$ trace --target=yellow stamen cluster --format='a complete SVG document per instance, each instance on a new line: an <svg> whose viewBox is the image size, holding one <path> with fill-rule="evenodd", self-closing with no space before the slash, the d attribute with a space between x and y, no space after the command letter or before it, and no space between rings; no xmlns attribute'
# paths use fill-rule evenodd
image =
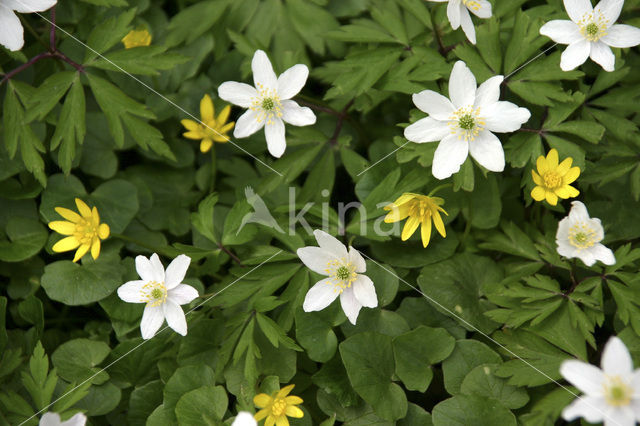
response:
<svg viewBox="0 0 640 426"><path fill-rule="evenodd" d="M557 150L553 149L548 153L547 157L541 156L537 159L537 168L538 172L532 170L532 174L533 180L536 185L531 192L532 198L537 201L545 200L551 205L556 205L559 198L564 199L576 197L580 192L570 184L580 176L580 169L577 167L571 167L573 161L571 157L567 158L560 163Z"/></svg>
<svg viewBox="0 0 640 426"><path fill-rule="evenodd" d="M151 45L152 37L148 30L143 29L141 30L132 30L121 40L124 45L126 50L135 47L147 46Z"/></svg>
<svg viewBox="0 0 640 426"><path fill-rule="evenodd" d="M607 35L608 22L601 10L597 10L597 16L595 10L584 15L578 23L581 34L588 40L592 42L596 42L603 36Z"/></svg>
<svg viewBox="0 0 640 426"><path fill-rule="evenodd" d="M304 414L302 410L295 406L304 402L299 396L288 395L294 387L294 385L288 385L272 395L268 395L264 393L259 394L254 397L254 403L257 407L262 409L253 416L258 421L266 418L264 425L288 426L289 424L287 417L302 418Z"/></svg>
<svg viewBox="0 0 640 426"><path fill-rule="evenodd" d="M384 207L384 210L390 211L384 219L385 223L391 223L401 221L408 217L401 235L402 240L405 241L421 226L421 236L424 248L426 248L430 242L432 221L438 231L443 238L446 237L446 233L443 221L439 212L449 215L441 206L445 203L443 199L438 197L434 197L411 193L405 193L394 202Z"/></svg>
<svg viewBox="0 0 640 426"><path fill-rule="evenodd" d="M154 281L150 281L143 285L140 291L141 293L142 300L146 301L147 306L154 307L161 305L165 303L167 299L167 290L165 284Z"/></svg>
<svg viewBox="0 0 640 426"><path fill-rule="evenodd" d="M469 9L473 9L471 10L477 11L481 8L480 4L476 1L472 0L462 0L462 3Z"/></svg>
<svg viewBox="0 0 640 426"><path fill-rule="evenodd" d="M93 259L97 259L99 255L101 246L100 240L104 240L109 236L110 230L109 225L100 222L100 218L97 208L90 209L87 204L76 197L75 201L79 214L71 210L56 206L55 211L63 217L67 221L53 221L48 224L51 229L67 237L62 239L55 244L51 249L55 252L63 252L73 250L77 248L73 261L75 262L82 258L90 249Z"/></svg>
<svg viewBox="0 0 640 426"><path fill-rule="evenodd" d="M582 249L589 248L595 245L598 241L598 236L596 230L584 222L576 222L569 230L569 234L568 238L571 245L577 248Z"/></svg>
<svg viewBox="0 0 640 426"><path fill-rule="evenodd" d="M328 262L325 271L330 278L331 278L334 285L334 291L341 293L346 289L350 287L357 277L357 273L355 271L355 266L350 263L344 258L339 259L335 259Z"/></svg>
<svg viewBox="0 0 640 426"><path fill-rule="evenodd" d="M276 90L272 90L264 87L260 82L257 86L259 96L252 99L252 104L250 109L258 113L257 121L260 122L264 121L268 124L273 124L273 117L282 117L282 103Z"/></svg>
<svg viewBox="0 0 640 426"><path fill-rule="evenodd" d="M200 149L202 153L208 152L215 142L223 143L228 142L229 138L227 134L234 126L234 122L227 123L230 113L230 105L226 105L216 119L215 115L215 109L211 97L206 93L200 103L201 123L188 119L184 119L180 122L188 131L183 134L184 137L195 140L201 140Z"/></svg>
<svg viewBox="0 0 640 426"><path fill-rule="evenodd" d="M451 134L457 134L458 138L467 141L473 141L484 128L485 123L484 119L480 115L480 107L476 108L472 106L469 106L458 109L449 119L448 126L449 126Z"/></svg>
<svg viewBox="0 0 640 426"><path fill-rule="evenodd" d="M633 393L633 389L618 376L608 376L604 384L603 383L605 399L608 405L619 407L626 406L630 404Z"/></svg>

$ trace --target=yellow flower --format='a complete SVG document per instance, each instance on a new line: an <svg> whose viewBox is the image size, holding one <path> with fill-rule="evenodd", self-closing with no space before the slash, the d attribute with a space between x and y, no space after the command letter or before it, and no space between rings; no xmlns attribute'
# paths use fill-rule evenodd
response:
<svg viewBox="0 0 640 426"><path fill-rule="evenodd" d="M550 205L555 206L559 198L565 199L575 197L579 195L579 191L570 185L573 182L579 177L580 173L579 167L571 167L573 159L570 156L559 164L558 153L556 149L551 149L546 157L540 156L537 160L537 167L538 173L532 169L532 176L536 185L531 192L531 196L534 200L539 201L546 200Z"/></svg>
<svg viewBox="0 0 640 426"><path fill-rule="evenodd" d="M295 396L287 396L294 387L293 383L283 388L271 396L263 393L259 394L254 397L254 403L257 407L262 409L253 416L258 421L266 418L264 426L288 426L289 422L286 416L297 418L302 418L304 413L301 409L295 406L303 402L302 398Z"/></svg>
<svg viewBox="0 0 640 426"><path fill-rule="evenodd" d="M188 139L201 140L200 149L202 153L208 152L213 145L213 141L223 143L229 141L226 133L234 127L235 122L226 123L230 113L230 105L225 106L217 118L214 118L214 106L210 96L205 94L200 103L201 120L204 125L193 120L187 119L180 120L182 124L188 131L182 135Z"/></svg>
<svg viewBox="0 0 640 426"><path fill-rule="evenodd" d="M148 46L151 44L152 38L151 34L145 29L140 30L132 30L121 40L124 45L126 49L143 46Z"/></svg>
<svg viewBox="0 0 640 426"><path fill-rule="evenodd" d="M77 248L73 261L76 262L86 254L91 248L91 255L93 259L97 259L99 255L101 245L100 240L104 240L109 236L110 230L109 226L104 223L101 224L97 208L90 209L82 200L76 198L75 201L79 214L71 210L56 206L55 211L68 221L52 221L48 225L52 230L68 237L64 238L56 243L52 248L54 252L63 252L73 250Z"/></svg>
<svg viewBox="0 0 640 426"><path fill-rule="evenodd" d="M443 221L441 217L440 212L448 215L446 211L440 206L444 204L444 199L437 197L433 197L411 193L405 193L394 202L384 207L384 210L390 211L384 219L384 223L391 223L400 221L408 217L401 235L401 240L406 241L415 232L419 225L421 225L421 235L423 247L427 247L430 241L432 220L437 230L442 237L446 237L446 233Z"/></svg>

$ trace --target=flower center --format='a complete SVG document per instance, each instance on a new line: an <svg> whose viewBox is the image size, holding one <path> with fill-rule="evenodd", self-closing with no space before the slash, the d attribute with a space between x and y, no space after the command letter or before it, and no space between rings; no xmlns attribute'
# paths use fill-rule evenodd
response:
<svg viewBox="0 0 640 426"><path fill-rule="evenodd" d="M631 402L632 390L619 376L614 376L612 377L608 377L604 385L605 392L604 392L606 401L610 405L619 407L622 406L627 406Z"/></svg>
<svg viewBox="0 0 640 426"><path fill-rule="evenodd" d="M355 271L355 267L344 258L329 261L325 270L331 279L334 286L334 291L342 293L345 289L350 287L357 277L357 273Z"/></svg>
<svg viewBox="0 0 640 426"><path fill-rule="evenodd" d="M546 187L549 189L554 189L558 188L562 186L562 178L557 172L553 171L549 171L543 175L543 179Z"/></svg>
<svg viewBox="0 0 640 426"><path fill-rule="evenodd" d="M143 285L141 291L143 300L146 301L147 305L153 307L161 305L165 303L167 299L167 290L164 283L160 283L155 281L150 281Z"/></svg>
<svg viewBox="0 0 640 426"><path fill-rule="evenodd" d="M467 106L457 110L449 119L448 125L452 134L457 135L459 139L463 139L466 141L473 141L475 138L484 128L485 121L480 115L480 107L476 108L472 106Z"/></svg>
<svg viewBox="0 0 640 426"><path fill-rule="evenodd" d="M272 414L274 416L279 416L285 413L287 406L287 404L284 398L278 398L274 400L274 401L271 408Z"/></svg>
<svg viewBox="0 0 640 426"><path fill-rule="evenodd" d="M350 274L350 270L346 267L344 266L340 266L336 271L336 277L340 279L341 280L346 280L348 279Z"/></svg>
<svg viewBox="0 0 640 426"><path fill-rule="evenodd" d="M595 10L584 15L578 23L581 34L588 40L593 42L598 41L602 37L607 34L608 21L605 17L601 10L597 12Z"/></svg>
<svg viewBox="0 0 640 426"><path fill-rule="evenodd" d="M580 222L573 225L569 230L569 241L571 245L577 248L582 249L592 247L597 242L597 235L596 231L587 224L583 222Z"/></svg>
<svg viewBox="0 0 640 426"><path fill-rule="evenodd" d="M74 237L83 245L90 245L98 235L98 228L91 219L82 218L76 225Z"/></svg>
<svg viewBox="0 0 640 426"><path fill-rule="evenodd" d="M266 121L266 124L273 124L273 117L282 117L282 104L276 90L267 89L262 84L258 83L258 96L253 98L250 109L258 113L257 120L259 122Z"/></svg>
<svg viewBox="0 0 640 426"><path fill-rule="evenodd" d="M462 2L467 8L472 9L477 12L480 8L480 4L476 1L472 0L462 0Z"/></svg>
<svg viewBox="0 0 640 426"><path fill-rule="evenodd" d="M267 111L270 111L275 107L273 99L269 98L264 98L262 102L262 108Z"/></svg>

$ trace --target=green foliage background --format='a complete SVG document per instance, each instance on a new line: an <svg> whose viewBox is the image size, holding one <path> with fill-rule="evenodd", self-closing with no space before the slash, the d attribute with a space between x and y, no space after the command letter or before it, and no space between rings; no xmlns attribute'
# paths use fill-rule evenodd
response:
<svg viewBox="0 0 640 426"><path fill-rule="evenodd" d="M616 72L608 73L589 61L573 72L559 70L560 45L535 58L553 43L537 33L544 21L567 18L559 0L493 0L493 18L475 21L478 45L469 44L461 31L451 31L443 4L411 0L82 0L61 0L57 8L58 49L85 68L82 73L61 61L45 59L1 85L0 184L0 424L19 424L81 382L81 387L48 409L69 414L82 409L94 424L221 424L241 410L253 411L252 396L295 382L294 394L303 397L305 416L292 424L403 425L552 425L573 395L555 385L561 360L572 357L597 363L603 343L614 333L625 341L640 366L640 280L638 273L640 226L640 82L638 49L616 49ZM413 108L410 95L427 88L444 93L453 62L464 59L480 82L496 74L507 75L501 97L532 110L525 130L501 136L508 165L504 173L487 173L469 159L439 195L445 198L447 238L436 236L425 250L416 235L408 242L373 234L373 223L384 214L379 203L390 202L405 191L427 193L439 184L429 171L436 144L405 144L401 129L423 114ZM250 81L250 59L256 49L266 50L278 73L297 63L309 64L311 75L298 100L315 105L318 124L304 128L287 127L287 152L278 161L267 155L263 132L236 143L281 173L282 177L230 144L216 144L215 156L201 154L195 141L183 139L179 120L196 111L204 92L213 95L218 111L225 105L215 97L219 83L230 80ZM288 236L253 223L237 233L242 216L250 210L242 191L251 185L269 206L283 229L288 227L289 186L296 187L298 208L316 202L305 217L315 229L321 227L322 202L329 204L331 234L345 227L345 240L375 260L367 262L367 275L375 282L380 308L361 310L356 327L348 323L337 302L322 312L304 313L301 306L307 289L320 278L302 266L294 250L315 243L301 226ZM556 224L569 208L568 200L555 207L531 201L531 170L537 157L553 147L583 170L576 184L592 216L601 218L618 263L609 267L565 261L555 251ZM186 281L213 298L190 315L186 338L166 330L113 365L115 360L142 343L138 327L143 307L122 302L114 292L123 282L135 279L134 256L159 252L165 264L181 252L194 259ZM114 235L104 242L100 259L71 263L69 254L54 254L50 248L60 237L45 228L56 216L54 206L73 207L74 196L96 206ZM38 15L21 16L32 29L21 52L0 51L0 71L6 73L44 50L50 26ZM153 35L153 45L126 51L119 41L130 29L146 26ZM338 223L338 202L361 201L369 215L364 233L353 209L346 224ZM620 22L640 27L640 0L626 0ZM403 148L361 175L362 171L399 147Z"/></svg>

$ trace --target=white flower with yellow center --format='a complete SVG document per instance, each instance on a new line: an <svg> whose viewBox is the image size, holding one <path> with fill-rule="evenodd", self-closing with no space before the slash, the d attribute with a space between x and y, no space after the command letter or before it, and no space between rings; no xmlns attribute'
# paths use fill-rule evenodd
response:
<svg viewBox="0 0 640 426"><path fill-rule="evenodd" d="M471 41L474 45L476 42L476 38L475 29L469 12L474 13L477 17L486 19L492 17L492 5L486 0L429 0L435 2L448 2L447 9L447 15L452 28L455 30L461 26L469 41Z"/></svg>
<svg viewBox="0 0 640 426"><path fill-rule="evenodd" d="M39 422L39 426L83 426L86 424L87 418L83 413L77 413L66 421L62 421L60 415L54 412L46 412L41 418Z"/></svg>
<svg viewBox="0 0 640 426"><path fill-rule="evenodd" d="M249 109L237 120L234 131L234 137L239 138L247 137L255 133L264 127L268 150L275 157L280 158L286 149L285 130L284 123L299 126L313 125L317 121L314 113L307 107L300 107L295 101L291 100L303 87L306 82L309 71L306 65L300 64L294 65L276 78L272 65L264 51L257 49L252 60L252 69L255 88L245 83L233 82L225 82L218 87L218 94L221 99L231 103Z"/></svg>
<svg viewBox="0 0 640 426"><path fill-rule="evenodd" d="M445 179L457 172L469 154L481 165L490 171L499 172L504 170L505 162L504 152L500 141L492 132L512 132L520 128L530 117L530 111L507 101L499 101L501 84L504 78L500 75L492 77L478 87L474 76L464 62L458 61L454 66L449 79L449 99L431 90L425 90L412 96L413 102L422 111L430 115L405 128L404 135L408 140L419 143L440 141L433 158L432 173L437 179Z"/></svg>
<svg viewBox="0 0 640 426"><path fill-rule="evenodd" d="M582 416L588 423L595 423L604 422L604 426L633 426L640 417L640 369L633 370L633 363L626 345L616 336L610 338L605 346L601 360L601 369L587 363L576 360L568 360L563 362L560 368L560 372L563 377L585 394L575 400L563 410L562 417L569 422Z"/></svg>
<svg viewBox="0 0 640 426"><path fill-rule="evenodd" d="M604 232L599 218L590 218L587 210L584 204L578 201L573 201L571 210L566 218L560 220L556 236L557 250L559 254L567 258L580 258L587 266L591 266L598 260L607 265L611 265L615 264L615 258L613 252L599 242L604 238Z"/></svg>
<svg viewBox="0 0 640 426"><path fill-rule="evenodd" d="M640 44L640 29L629 25L614 25L620 14L625 0L601 0L593 9L590 0L564 0L564 5L570 20L552 20L541 27L540 34L547 36L557 43L568 45L561 57L561 69L569 72L585 62L588 57L608 71L614 71L615 57L610 47L623 48L635 46Z"/></svg>
<svg viewBox="0 0 640 426"><path fill-rule="evenodd" d="M251 413L244 411L242 411L238 413L238 414L235 418L231 426L257 426L258 424L254 417Z"/></svg>
<svg viewBox="0 0 640 426"><path fill-rule="evenodd" d="M185 276L191 260L187 255L179 255L167 267L166 272L157 254L154 253L149 259L141 255L136 257L136 269L141 279L128 282L119 287L117 291L118 295L123 301L131 303L146 303L140 326L143 339L148 339L154 336L166 318L168 326L183 336L187 334L187 325L185 315L180 305L187 304L199 296L197 290L191 286L181 283Z"/></svg>
<svg viewBox="0 0 640 426"><path fill-rule="evenodd" d="M57 0L0 0L0 44L9 50L14 51L20 50L24 46L23 27L19 18L15 13L32 13L45 11L56 5Z"/></svg>
<svg viewBox="0 0 640 426"><path fill-rule="evenodd" d="M318 311L328 307L339 295L342 308L350 322L355 325L361 306L372 308L379 306L375 289L371 279L361 273L366 272L366 263L360 253L352 247L347 248L342 243L332 236L320 230L315 230L314 235L320 247L310 246L297 249L298 256L307 267L317 273L328 277L316 283L307 293L303 305L304 312Z"/></svg>

